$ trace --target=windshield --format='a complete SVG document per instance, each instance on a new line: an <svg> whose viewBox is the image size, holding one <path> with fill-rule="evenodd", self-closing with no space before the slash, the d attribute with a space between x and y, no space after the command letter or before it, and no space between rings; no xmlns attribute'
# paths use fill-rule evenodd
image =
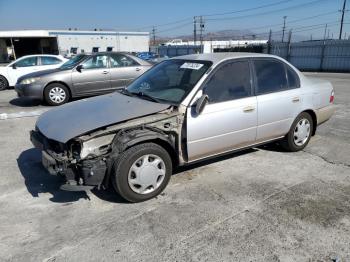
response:
<svg viewBox="0 0 350 262"><path fill-rule="evenodd" d="M63 64L60 68L63 69L71 69L73 68L79 63L87 56L85 55L79 54L81 55L78 55L72 58Z"/></svg>
<svg viewBox="0 0 350 262"><path fill-rule="evenodd" d="M141 97L147 97L162 102L166 102L172 104L179 104L188 94L209 68L213 64L209 61L185 60L176 59L178 60L167 60L155 66L138 78L127 87L127 92L137 94Z"/></svg>

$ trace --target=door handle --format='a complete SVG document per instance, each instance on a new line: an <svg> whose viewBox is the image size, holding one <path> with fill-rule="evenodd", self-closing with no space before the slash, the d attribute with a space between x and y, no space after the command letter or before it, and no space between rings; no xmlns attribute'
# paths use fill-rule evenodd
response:
<svg viewBox="0 0 350 262"><path fill-rule="evenodd" d="M106 71L103 71L102 74L108 74L110 72Z"/></svg>
<svg viewBox="0 0 350 262"><path fill-rule="evenodd" d="M294 97L292 100L293 103L296 103L300 101L300 98L298 97Z"/></svg>
<svg viewBox="0 0 350 262"><path fill-rule="evenodd" d="M250 112L254 111L255 109L256 108L252 106L248 106L243 108L243 112L247 113Z"/></svg>
<svg viewBox="0 0 350 262"><path fill-rule="evenodd" d="M142 69L140 68L136 68L136 71L140 71Z"/></svg>

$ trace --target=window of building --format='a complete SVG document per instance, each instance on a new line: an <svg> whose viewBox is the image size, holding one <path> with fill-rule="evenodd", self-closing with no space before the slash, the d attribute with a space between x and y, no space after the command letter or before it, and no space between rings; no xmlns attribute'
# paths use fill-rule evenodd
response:
<svg viewBox="0 0 350 262"><path fill-rule="evenodd" d="M70 49L70 53L73 54L77 54L77 52L78 48L76 47L71 47Z"/></svg>
<svg viewBox="0 0 350 262"><path fill-rule="evenodd" d="M92 50L93 53L99 52L99 47L93 47Z"/></svg>
<svg viewBox="0 0 350 262"><path fill-rule="evenodd" d="M113 51L113 47L107 47L106 51L109 52Z"/></svg>

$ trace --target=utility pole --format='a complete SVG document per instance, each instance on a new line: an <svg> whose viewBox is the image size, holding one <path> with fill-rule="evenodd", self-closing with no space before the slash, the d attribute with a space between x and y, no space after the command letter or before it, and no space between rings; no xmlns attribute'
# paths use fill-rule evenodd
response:
<svg viewBox="0 0 350 262"><path fill-rule="evenodd" d="M348 0L344 0L343 5L343 7L341 11L342 14L341 19L341 23L339 35L339 40L343 39L342 38L342 34L344 21L344 17L346 10L347 12L346 7L346 1Z"/></svg>
<svg viewBox="0 0 350 262"><path fill-rule="evenodd" d="M201 53L203 53L203 34L205 25L204 24L203 16L200 16L200 41L201 49Z"/></svg>
<svg viewBox="0 0 350 262"><path fill-rule="evenodd" d="M324 36L324 41L326 39L327 29L327 24L325 25Z"/></svg>
<svg viewBox="0 0 350 262"><path fill-rule="evenodd" d="M153 41L153 45L156 45L156 30L154 26L153 25L152 33Z"/></svg>
<svg viewBox="0 0 350 262"><path fill-rule="evenodd" d="M267 49L267 53L270 54L271 52L272 38L272 30L270 29L269 33L268 42Z"/></svg>
<svg viewBox="0 0 350 262"><path fill-rule="evenodd" d="M282 44L284 41L284 37L286 26L286 20L287 16L283 16L284 22L283 21L282 35Z"/></svg>
<svg viewBox="0 0 350 262"><path fill-rule="evenodd" d="M194 26L194 30L193 33L194 31L193 35L194 41L194 45L196 45L197 39L197 18L195 15L193 19Z"/></svg>

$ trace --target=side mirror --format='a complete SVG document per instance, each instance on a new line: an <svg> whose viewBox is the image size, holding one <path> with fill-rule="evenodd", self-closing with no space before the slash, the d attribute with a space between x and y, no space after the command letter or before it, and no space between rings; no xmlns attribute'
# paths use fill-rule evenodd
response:
<svg viewBox="0 0 350 262"><path fill-rule="evenodd" d="M14 69L18 69L17 68L16 64L14 64L10 66Z"/></svg>
<svg viewBox="0 0 350 262"><path fill-rule="evenodd" d="M195 107L195 111L197 115L201 114L209 100L209 99L208 95L203 94L197 101Z"/></svg>
<svg viewBox="0 0 350 262"><path fill-rule="evenodd" d="M76 69L78 72L82 72L83 67L84 69L83 64L82 66L81 64L77 66Z"/></svg>

